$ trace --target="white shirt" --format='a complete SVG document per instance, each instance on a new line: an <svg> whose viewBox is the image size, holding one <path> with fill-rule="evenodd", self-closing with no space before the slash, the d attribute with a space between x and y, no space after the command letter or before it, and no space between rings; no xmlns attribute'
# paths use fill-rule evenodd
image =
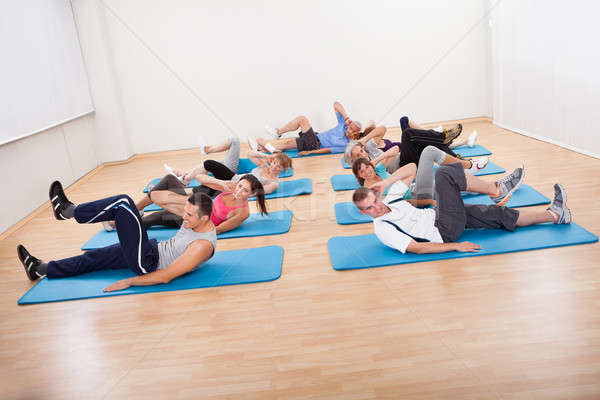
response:
<svg viewBox="0 0 600 400"><path fill-rule="evenodd" d="M405 200L401 200L408 187L401 181L394 183L390 188L389 193L382 202L390 208L390 212L380 217L374 218L374 231L379 240L385 245L405 253L408 246L412 240L419 241L425 241L437 243L443 243L443 240L438 230L435 226L435 210L431 208L423 209L419 209L413 206Z"/></svg>

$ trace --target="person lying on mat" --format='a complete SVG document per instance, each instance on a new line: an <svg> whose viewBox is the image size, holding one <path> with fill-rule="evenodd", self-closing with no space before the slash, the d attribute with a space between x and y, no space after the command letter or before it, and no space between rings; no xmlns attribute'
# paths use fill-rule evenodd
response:
<svg viewBox="0 0 600 400"><path fill-rule="evenodd" d="M391 176L384 166L382 157L394 157L395 147L387 151L373 161L370 162L367 158L360 158L354 161L352 165L352 170L360 186L365 186L369 187ZM465 168L465 173L473 174L487 165L489 157L483 157L474 161L460 160L440 150L433 146L427 146L422 152L420 158L420 163L426 162L426 166L419 165L419 170L424 169L425 171L433 173L434 162L440 165L456 163L460 163ZM414 174L417 166L412 162L401 167L395 171L401 180L408 174ZM433 177L429 180L425 179L427 173L421 174L417 174L417 183L420 175L423 182L418 186L421 188L428 185L433 188ZM382 161L375 164L380 158ZM384 193L387 194L388 187ZM404 171L403 173L397 171Z"/></svg>
<svg viewBox="0 0 600 400"><path fill-rule="evenodd" d="M395 151L396 156L388 159L387 163L384 163L388 172L392 173L402 166L410 163L414 163L418 165L421 153L426 146L430 145L434 146L456 158L461 159L461 157L456 154L451 150L450 146L455 139L459 136L462 131L462 125L458 124L456 127L439 132L434 130L424 130L416 123L409 121L408 117L405 116L400 119L400 123L402 131L402 142L395 142L387 141L384 147L379 148L377 140L382 137L378 134L373 136L373 131L360 140L349 142L345 149L344 156L344 161L349 165L359 158L365 158L372 160L380 157L382 151L388 152ZM474 166L477 169L483 169L487 163L487 159L479 159L486 162L477 165L468 160L463 160L464 168L470 168Z"/></svg>
<svg viewBox="0 0 600 400"><path fill-rule="evenodd" d="M209 217L216 227L217 234L235 229L241 225L249 216L249 197L256 196L256 201L261 214L268 214L265 201L265 196L263 187L259 180L252 174L245 174L237 182L221 180L205 175L198 175L197 178L202 185L192 189L192 193L203 193L214 196L212 212ZM140 210L154 202L165 210L145 214L142 220L146 228L160 225L172 227L179 227L183 223L183 219L187 196L186 188L181 181L172 175L168 174L148 192L147 196L136 204Z"/></svg>
<svg viewBox="0 0 600 400"><path fill-rule="evenodd" d="M206 175L209 171L217 179L229 181L229 180L238 181L243 175L238 173L238 169L240 157L240 142L238 137L231 137L222 143L212 146L201 145L200 148L203 154L209 154L228 150L223 161L205 160L202 165L198 166L191 171L186 173L178 170L172 170L169 166L165 165L167 172L171 173L180 178L182 182L186 185L199 175ZM276 190L278 186L279 174L287 169L292 167L292 161L289 156L283 153L271 154L266 154L251 150L248 154L249 159L258 166L248 173L257 177L263 186L265 193L270 193Z"/></svg>
<svg viewBox="0 0 600 400"><path fill-rule="evenodd" d="M571 212L566 206L566 192L560 184L554 184L554 200L547 210L513 209L503 206L522 183L524 175L522 166L497 182L487 182L466 173L460 163L442 165L437 171L435 178L436 208L418 209L402 198L413 178L398 171L386 179L370 187L361 187L354 192L353 201L362 213L374 218L374 231L378 239L384 244L402 252L421 253L441 253L451 251L469 252L480 250L480 246L470 242L456 242L466 228L501 228L512 232L516 227L548 222L568 225L571 221ZM461 195L461 191L488 194L496 204L492 205L478 205L464 204ZM389 193L382 201L380 195L391 185Z"/></svg>
<svg viewBox="0 0 600 400"><path fill-rule="evenodd" d="M139 214L132 199L126 195L119 195L77 205L69 201L59 181L51 183L49 194L51 204L56 219L63 220L74 218L78 223L90 223L115 220L120 243L105 247L88 251L80 255L64 259L44 262L30 254L23 245L17 245L17 253L29 279L34 281L45 275L51 278L62 278L105 269L130 269L138 276L118 281L103 290L107 292L126 289L131 286L146 286L166 283L199 267L213 256L216 248L216 230L210 218L212 210L212 200L205 193L194 193L187 198L184 208L183 224L175 236L165 241L149 240Z"/></svg>
<svg viewBox="0 0 600 400"><path fill-rule="evenodd" d="M267 126L266 130L275 140L269 140L259 137L255 142L251 139L249 139L250 146L255 150L270 151L271 153L291 149L299 149L298 155L303 156L313 154L322 154L338 152L342 152L349 140L356 139L360 136L361 125L358 121L354 121L348 117L342 105L336 101L333 105L338 123L336 126L322 133L316 133L313 129L308 119L304 116L298 116L279 129L272 128ZM287 132L296 131L297 129L301 130L298 138L281 139L280 136Z"/></svg>

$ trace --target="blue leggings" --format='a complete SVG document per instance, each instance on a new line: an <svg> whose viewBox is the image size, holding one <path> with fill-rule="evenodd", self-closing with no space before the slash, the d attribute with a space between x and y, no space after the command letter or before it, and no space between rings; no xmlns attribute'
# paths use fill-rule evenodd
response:
<svg viewBox="0 0 600 400"><path fill-rule="evenodd" d="M88 251L81 255L60 260L52 261L48 263L47 277L52 278L59 278L78 275L89 272L106 269L121 269L128 268L139 275L145 274L156 270L158 263L158 250L156 240L149 240L140 216L132 199L126 195L119 195L79 205L75 208L74 218L80 223L91 223L114 220L119 240L118 244Z"/></svg>

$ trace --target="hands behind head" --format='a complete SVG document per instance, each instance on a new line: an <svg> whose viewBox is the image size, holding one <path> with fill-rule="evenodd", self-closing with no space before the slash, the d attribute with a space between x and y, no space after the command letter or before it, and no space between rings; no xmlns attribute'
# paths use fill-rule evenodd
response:
<svg viewBox="0 0 600 400"><path fill-rule="evenodd" d="M384 181L380 181L376 183L369 186L370 189L374 191L376 195L379 199L382 198L383 194L387 187L384 183Z"/></svg>
<svg viewBox="0 0 600 400"><path fill-rule="evenodd" d="M234 191L236 186L236 182L231 181L227 181L223 183L224 191L228 192L232 192Z"/></svg>

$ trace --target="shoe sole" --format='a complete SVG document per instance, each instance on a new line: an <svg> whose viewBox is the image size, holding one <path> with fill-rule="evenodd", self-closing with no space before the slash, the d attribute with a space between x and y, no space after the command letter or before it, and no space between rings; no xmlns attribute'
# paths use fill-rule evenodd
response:
<svg viewBox="0 0 600 400"><path fill-rule="evenodd" d="M515 191L519 189L522 184L524 180L525 175L525 171L523 167L522 170L522 175L520 180L509 192L503 201L496 203L499 206L504 206L510 199L512 195Z"/></svg>
<svg viewBox="0 0 600 400"><path fill-rule="evenodd" d="M59 195L53 195L53 188L58 187L64 192L62 186L59 181L55 181L50 185L49 192L49 197L51 205L52 210L54 215L57 220L65 220L56 210L54 203L53 205L54 199L54 198L58 196Z"/></svg>

